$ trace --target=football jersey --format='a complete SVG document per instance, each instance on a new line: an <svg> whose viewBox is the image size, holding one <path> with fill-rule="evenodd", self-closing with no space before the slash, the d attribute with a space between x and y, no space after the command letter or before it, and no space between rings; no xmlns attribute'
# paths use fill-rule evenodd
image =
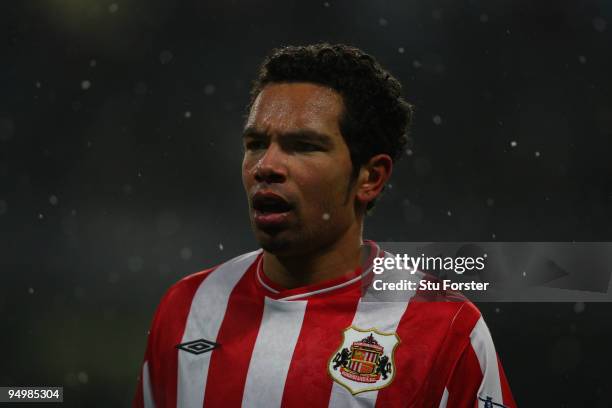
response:
<svg viewBox="0 0 612 408"><path fill-rule="evenodd" d="M267 278L263 271L263 255L261 250L242 255L216 267L186 277L170 288L160 302L149 332L144 362L133 407L373 407L516 407L489 331L478 309L465 298L453 293L401 290L389 297L372 289L372 279L408 279L416 282L430 278L422 273L372 273L373 256L391 256L369 241L370 258L352 273L326 282L292 289L283 289Z"/></svg>

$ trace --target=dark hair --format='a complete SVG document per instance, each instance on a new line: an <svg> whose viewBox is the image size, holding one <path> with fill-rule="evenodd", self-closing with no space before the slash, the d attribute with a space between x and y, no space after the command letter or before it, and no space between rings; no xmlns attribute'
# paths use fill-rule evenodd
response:
<svg viewBox="0 0 612 408"><path fill-rule="evenodd" d="M376 154L384 153L389 155L394 161L400 158L407 140L407 135L412 116L411 106L401 97L401 83L381 66L375 58L354 47L341 44L332 45L325 43L302 46L290 46L274 49L262 64L251 91L251 105L261 90L269 83L290 82L310 82L327 86L337 91L343 98L345 110L339 124L342 135L349 149L353 170L351 183L358 173L361 166ZM373 206L373 201L368 204L367 210Z"/></svg>

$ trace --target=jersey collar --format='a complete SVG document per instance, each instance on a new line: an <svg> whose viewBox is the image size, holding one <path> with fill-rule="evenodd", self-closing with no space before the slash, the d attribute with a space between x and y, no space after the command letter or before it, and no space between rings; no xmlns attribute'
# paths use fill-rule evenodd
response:
<svg viewBox="0 0 612 408"><path fill-rule="evenodd" d="M384 256L384 253L374 241L364 240L364 244L369 247L369 254L364 264L358 267L353 271L343 276L315 284L291 289L284 289L270 280L263 271L263 253L256 259L256 283L265 292L267 296L277 300L283 300L287 301L296 300L302 300L310 297L327 293L358 285L367 277L371 274L374 257Z"/></svg>

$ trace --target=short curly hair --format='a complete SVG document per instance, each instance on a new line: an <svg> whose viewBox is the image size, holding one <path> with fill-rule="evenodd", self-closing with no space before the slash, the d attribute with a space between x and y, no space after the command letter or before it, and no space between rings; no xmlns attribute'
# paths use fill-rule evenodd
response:
<svg viewBox="0 0 612 408"><path fill-rule="evenodd" d="M348 146L353 169L351 183L357 175L361 166L376 154L386 153L395 161L400 158L407 140L408 132L412 119L412 106L402 98L400 82L381 66L376 59L357 48L342 44L319 43L305 46L290 46L274 49L264 60L251 90L250 108L260 92L267 84L289 82L310 82L330 87L342 96L345 107L339 126L343 137ZM368 204L368 210L374 206L373 201Z"/></svg>

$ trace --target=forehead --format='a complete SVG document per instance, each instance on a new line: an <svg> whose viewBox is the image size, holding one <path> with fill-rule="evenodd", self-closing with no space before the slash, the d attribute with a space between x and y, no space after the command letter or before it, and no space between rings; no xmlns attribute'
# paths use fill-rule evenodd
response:
<svg viewBox="0 0 612 408"><path fill-rule="evenodd" d="M321 132L332 133L339 133L339 120L344 108L343 101L341 95L331 88L316 84L300 82L296 83L275 83L266 85L256 98L250 111L246 126L253 127L269 133L293 131L299 129L309 129Z"/></svg>

